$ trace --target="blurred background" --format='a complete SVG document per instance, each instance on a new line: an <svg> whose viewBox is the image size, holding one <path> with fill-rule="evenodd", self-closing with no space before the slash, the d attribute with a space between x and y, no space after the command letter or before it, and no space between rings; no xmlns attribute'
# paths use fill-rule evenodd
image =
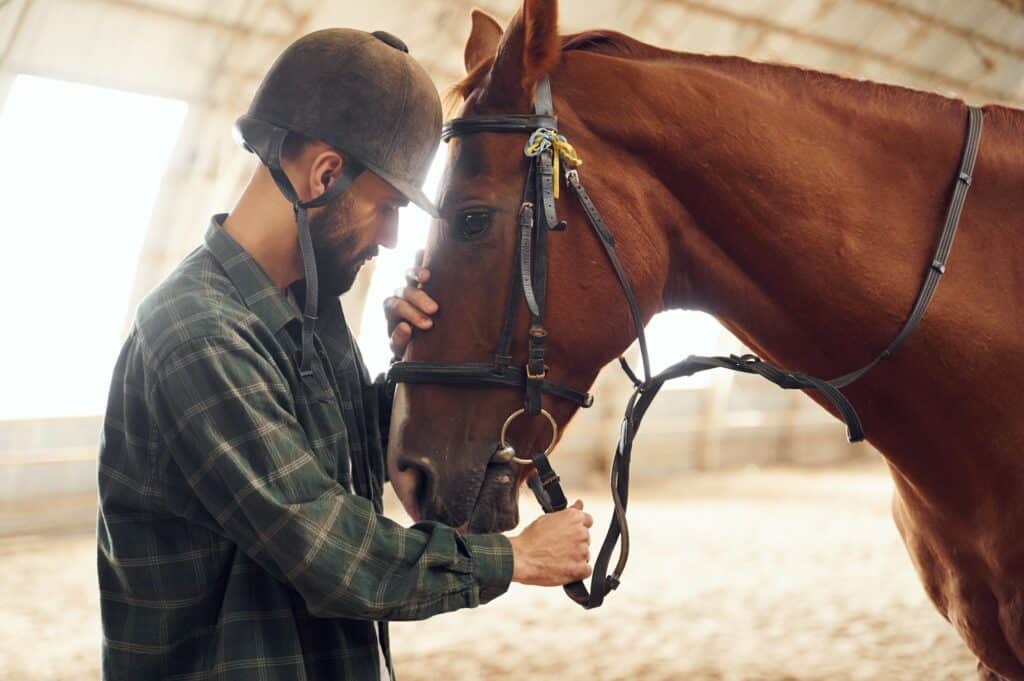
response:
<svg viewBox="0 0 1024 681"><path fill-rule="evenodd" d="M211 214L229 210L252 170L255 158L234 145L229 131L267 68L283 47L304 33L327 26L385 29L403 38L443 91L463 75L462 54L474 6L506 23L518 0L377 0L371 3L264 0L0 0L0 297L4 322L0 346L0 679L98 679L100 638L95 577L95 456L112 365L141 298L200 242ZM601 611L581 613L559 591L519 588L485 608L394 627L394 650L400 679L692 679L972 679L974 662L952 631L926 601L887 512L892 487L882 459L867 445L847 445L843 427L803 395L729 372L710 372L668 387L651 410L635 448L632 509L633 549L624 584ZM1024 107L1024 2L1013 0L562 0L561 31L609 27L669 49L748 56L944 93L975 103L995 102ZM597 378L595 406L572 422L556 456L570 492L585 498L602 533L610 511L603 486L629 384L614 365ZM427 216L407 208L401 218L400 246L365 267L343 305L373 373L385 369L389 354L380 302L396 288L427 232ZM657 316L648 327L655 369L687 355L741 352L738 342L705 314L676 311ZM388 514L408 521L392 498ZM523 505L526 520L537 514L528 498ZM441 155L428 181L436 187Z"/></svg>

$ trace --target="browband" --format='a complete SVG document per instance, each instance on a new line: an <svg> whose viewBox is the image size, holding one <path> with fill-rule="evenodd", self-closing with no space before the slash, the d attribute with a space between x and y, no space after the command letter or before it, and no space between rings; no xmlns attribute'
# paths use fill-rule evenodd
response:
<svg viewBox="0 0 1024 681"><path fill-rule="evenodd" d="M508 115L478 116L452 119L443 125L441 138L445 143L455 136L484 132L506 133L511 132L532 132L540 128L557 129L557 117L548 115L520 114L506 114Z"/></svg>

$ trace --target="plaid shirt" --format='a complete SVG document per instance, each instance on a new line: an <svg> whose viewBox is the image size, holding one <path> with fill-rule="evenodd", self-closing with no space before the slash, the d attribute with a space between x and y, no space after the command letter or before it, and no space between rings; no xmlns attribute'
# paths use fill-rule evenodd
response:
<svg viewBox="0 0 1024 681"><path fill-rule="evenodd" d="M384 463L381 420L390 411L380 382L371 383L336 298L323 302L317 329L317 371L323 389L307 390L297 373L301 321L297 310L256 263L220 226L224 215L216 215L201 245L142 302L114 370L99 454L98 570L103 632L103 666L105 679L278 680L379 679L381 648L390 668L386 626L375 621L418 619L486 602L507 590L512 571L511 545L502 534L461 535L447 526L423 521L407 529L380 515Z"/></svg>

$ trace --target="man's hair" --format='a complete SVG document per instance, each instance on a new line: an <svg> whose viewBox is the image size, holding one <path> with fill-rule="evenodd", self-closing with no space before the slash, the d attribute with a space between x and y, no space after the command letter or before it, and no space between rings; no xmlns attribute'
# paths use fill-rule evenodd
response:
<svg viewBox="0 0 1024 681"><path fill-rule="evenodd" d="M308 145L312 143L312 139L298 132L289 131L282 145L280 156L282 162L290 162L294 161L301 155Z"/></svg>
<svg viewBox="0 0 1024 681"><path fill-rule="evenodd" d="M304 152L309 145L314 144L316 140L300 133L292 131L289 131L282 145L280 156L282 162L294 162ZM328 145L333 150L344 157L343 153Z"/></svg>

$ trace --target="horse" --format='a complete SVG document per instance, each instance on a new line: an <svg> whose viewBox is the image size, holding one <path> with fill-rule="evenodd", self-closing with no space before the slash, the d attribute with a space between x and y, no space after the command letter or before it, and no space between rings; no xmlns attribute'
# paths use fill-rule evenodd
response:
<svg viewBox="0 0 1024 681"><path fill-rule="evenodd" d="M452 89L461 117L530 113L541 79L549 79L559 130L584 160L578 171L609 227L643 322L661 310L681 308L707 311L763 359L815 376L838 376L870 361L900 330L929 267L964 146L967 105L958 99L783 65L667 51L610 30L559 35L556 1L526 0L506 28L476 9L464 54L467 76ZM992 104L984 106L984 132L949 267L923 321L900 349L843 392L862 417L868 440L885 457L894 483L892 516L928 596L978 659L982 679L1024 680L1024 446L1019 391L1024 371L1024 111ZM490 361L506 318L504 301L515 278L527 135L483 132L451 139L439 197L441 218L431 226L423 260L433 273L425 289L442 307L431 331L415 335L404 358L416 362ZM459 386L400 383L395 392L387 463L394 489L412 518L436 520L474 532L504 531L517 526L517 490L535 472L525 461L495 460L503 421L522 404L521 392L482 385ZM549 235L545 379L585 392L602 368L626 350L638 335L618 283L579 202L562 192L557 208L566 228ZM541 403L554 422L521 416L507 430L516 451L540 451L570 420L581 404L544 393ZM520 310L512 337L512 364L527 362L528 314ZM835 406L816 391L808 394L835 414Z"/></svg>

